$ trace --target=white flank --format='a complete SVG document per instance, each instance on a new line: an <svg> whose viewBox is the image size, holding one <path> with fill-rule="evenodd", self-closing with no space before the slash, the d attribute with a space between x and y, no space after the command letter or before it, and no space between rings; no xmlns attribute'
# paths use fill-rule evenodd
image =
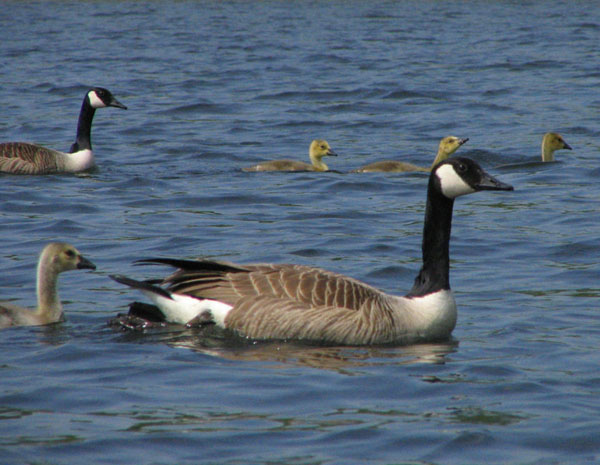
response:
<svg viewBox="0 0 600 465"><path fill-rule="evenodd" d="M456 172L454 168L451 164L446 164L436 169L436 174L440 181L442 193L447 197L453 199L459 196L475 192L475 190L464 181Z"/></svg>
<svg viewBox="0 0 600 465"><path fill-rule="evenodd" d="M414 332L413 336L428 338L446 337L450 335L455 326L457 318L457 309L455 300L451 290L442 290L420 297L400 297L404 311L403 313L406 319L405 324L410 332Z"/></svg>
<svg viewBox="0 0 600 465"><path fill-rule="evenodd" d="M87 170L95 166L95 162L94 157L92 150L86 149L77 152L68 154L64 154L65 158L65 170L69 172L78 172Z"/></svg>
<svg viewBox="0 0 600 465"><path fill-rule="evenodd" d="M106 105L98 96L95 91L91 90L93 91L88 92L88 96L90 103L92 107L97 109L106 107Z"/></svg>
<svg viewBox="0 0 600 465"><path fill-rule="evenodd" d="M227 314L232 307L230 305L217 301L206 299L200 299L185 295L179 294L171 294L171 299L148 290L142 290L143 293L152 300L155 305L163 312L167 321L174 323L185 324L197 316L205 312L209 312L216 324L224 328L225 326L225 318Z"/></svg>

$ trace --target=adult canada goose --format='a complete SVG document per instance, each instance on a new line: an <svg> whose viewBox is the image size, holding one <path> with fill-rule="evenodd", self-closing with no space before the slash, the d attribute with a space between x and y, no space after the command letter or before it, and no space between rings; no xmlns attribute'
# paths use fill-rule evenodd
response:
<svg viewBox="0 0 600 465"><path fill-rule="evenodd" d="M62 306L57 290L58 275L65 271L80 269L96 269L95 265L80 254L73 246L66 243L55 242L46 245L39 258L37 270L37 294L38 304L37 309L31 310L6 302L0 302L0 328L6 328L12 326L23 326L44 325L60 321L64 318Z"/></svg>
<svg viewBox="0 0 600 465"><path fill-rule="evenodd" d="M70 151L66 153L25 142L10 142L0 144L0 172L19 174L43 174L65 172L80 172L90 169L95 165L91 142L91 127L96 108L112 107L127 109L127 107L118 101L107 89L96 87L88 91L84 97L79 116L75 143L71 146Z"/></svg>
<svg viewBox="0 0 600 465"><path fill-rule="evenodd" d="M157 281L136 281L120 275L111 277L121 283L140 290L160 309L166 321L185 324L213 323L246 337L256 339L299 339L350 345L396 343L443 340L449 337L456 323L457 311L449 280L449 245L453 204L456 197L482 190L513 190L512 186L503 183L490 176L473 160L466 158L451 158L436 166L429 178L422 247L423 264L411 290L404 296L389 295L355 279L313 267L288 264L264 264L244 265L202 260L148 259L139 262L171 265L179 269L160 282L167 288L158 287Z"/></svg>
<svg viewBox="0 0 600 465"><path fill-rule="evenodd" d="M455 152L458 148L469 140L468 138L460 138L452 136L447 136L440 140L437 154L435 159L430 168L421 167L410 163L390 160L380 161L369 164L352 171L353 172L409 172L414 171L429 172L440 162L446 159Z"/></svg>
<svg viewBox="0 0 600 465"><path fill-rule="evenodd" d="M542 142L542 161L547 162L551 161L555 161L554 152L557 150L563 149L572 150L572 147L566 143L560 134L552 132L549 132L544 135Z"/></svg>
<svg viewBox="0 0 600 465"><path fill-rule="evenodd" d="M338 156L330 147L327 141L323 140L313 140L309 148L309 156L312 164L288 159L275 160L261 163L247 168L243 168L243 171L251 172L252 171L328 171L328 166L321 160L325 156Z"/></svg>

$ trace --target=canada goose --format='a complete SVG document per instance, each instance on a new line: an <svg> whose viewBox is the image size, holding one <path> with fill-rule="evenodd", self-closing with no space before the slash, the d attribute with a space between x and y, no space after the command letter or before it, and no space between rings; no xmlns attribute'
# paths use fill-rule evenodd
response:
<svg viewBox="0 0 600 465"><path fill-rule="evenodd" d="M432 165L428 168L420 167L410 163L389 160L376 162L366 165L351 172L409 172L414 171L429 172L440 162L446 159L455 152L458 148L469 140L468 138L459 138L452 136L447 136L440 141L436 157Z"/></svg>
<svg viewBox="0 0 600 465"><path fill-rule="evenodd" d="M0 328L6 328L12 326L23 326L44 325L60 321L64 319L62 305L57 290L58 275L65 271L80 269L96 269L95 265L80 254L73 246L66 243L55 242L45 246L39 258L37 270L37 294L38 304L37 309L31 310L6 302L0 302Z"/></svg>
<svg viewBox="0 0 600 465"><path fill-rule="evenodd" d="M122 104L106 89L97 87L89 90L84 97L79 116L75 143L71 146L69 154L26 142L9 142L0 144L0 172L19 174L43 174L63 172L79 172L87 170L94 166L94 157L91 144L91 127L96 108L115 107L123 109L128 109Z"/></svg>
<svg viewBox="0 0 600 465"><path fill-rule="evenodd" d="M251 172L256 171L328 171L328 166L321 160L325 156L338 156L330 147L327 141L323 140L313 140L309 148L309 156L312 164L288 159L275 160L262 163L249 167L243 169L243 171Z"/></svg>
<svg viewBox="0 0 600 465"><path fill-rule="evenodd" d="M551 161L555 161L554 152L557 150L563 149L572 150L572 147L566 143L560 134L552 132L549 132L544 135L542 142L542 161L547 162Z"/></svg>
<svg viewBox="0 0 600 465"><path fill-rule="evenodd" d="M453 204L456 197L482 190L513 190L512 186L503 183L490 176L473 160L466 158L450 158L435 167L429 178L422 247L423 264L411 290L404 296L389 295L355 279L313 267L288 264L262 264L244 265L204 260L146 259L138 262L170 265L179 269L159 283L167 285L166 289L156 285L156 281L136 281L121 275L111 276L116 281L141 291L152 300L169 322L188 324L214 323L251 339L297 339L354 345L435 341L448 338L455 326L457 311L449 280L449 245Z"/></svg>

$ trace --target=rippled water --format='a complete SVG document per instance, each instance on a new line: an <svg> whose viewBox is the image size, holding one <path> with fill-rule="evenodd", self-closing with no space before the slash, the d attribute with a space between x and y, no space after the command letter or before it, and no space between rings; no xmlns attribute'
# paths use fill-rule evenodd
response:
<svg viewBox="0 0 600 465"><path fill-rule="evenodd" d="M92 135L99 168L86 176L0 176L1 298L34 305L34 266L42 246L50 240L69 240L97 264L97 272L69 272L60 279L68 321L48 327L16 328L0 332L0 462L4 464L128 463L145 464L219 463L224 464L572 464L600 462L599 290L598 161L600 11L593 2L345 2L91 2L7 2L0 9L2 79L0 141L26 140L65 150L73 143L77 113L87 87L107 86L130 109L98 111ZM105 322L139 296L108 279L115 272L141 278L164 275L166 268L131 266L136 258L206 256L242 262L267 261L312 264L351 275L393 293L409 290L418 267L426 178L423 174L351 174L349 170L379 159L401 159L425 166L432 162L439 138L450 134L471 139L458 153L472 157L517 190L473 195L456 200L453 229L451 282L459 304L459 322L450 343L399 347L317 347L291 343L251 343L206 330L163 329L141 335L109 329ZM279 156L306 160L310 140L324 137L341 156L329 161L331 173L244 173L239 168ZM538 164L542 133L558 130L575 150L557 152L558 163Z"/></svg>

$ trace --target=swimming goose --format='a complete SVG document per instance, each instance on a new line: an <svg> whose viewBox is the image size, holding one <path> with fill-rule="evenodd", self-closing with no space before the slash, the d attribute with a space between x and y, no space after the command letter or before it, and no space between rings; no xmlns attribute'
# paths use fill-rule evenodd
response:
<svg viewBox="0 0 600 465"><path fill-rule="evenodd" d="M469 140L468 138L460 138L452 136L447 136L440 141L436 157L431 167L427 168L420 167L410 163L401 162L392 160L375 162L352 171L353 172L407 172L416 171L429 172L440 162L446 159L455 152L458 148Z"/></svg>
<svg viewBox="0 0 600 465"><path fill-rule="evenodd" d="M542 142L542 161L547 162L551 161L555 161L554 152L557 150L563 149L572 150L572 147L566 143L560 134L552 132L549 132L544 135Z"/></svg>
<svg viewBox="0 0 600 465"><path fill-rule="evenodd" d="M241 265L224 262L200 260L154 259L139 260L140 263L165 264L178 269L162 281L137 281L121 275L110 276L116 281L141 291L160 309L166 321L190 325L212 323L246 337L254 339L299 339L332 343L357 345L446 340L455 326L457 311L449 280L449 245L453 204L456 197L482 190L513 190L512 186L503 183L490 176L473 160L466 158L451 158L436 165L429 178L422 247L423 264L411 290L404 296L390 295L355 279L318 268L289 264L263 264ZM158 287L157 282L168 287Z"/></svg>
<svg viewBox="0 0 600 465"><path fill-rule="evenodd" d="M10 142L0 144L0 172L18 174L43 174L63 172L82 172L95 166L91 143L91 127L96 108L112 107L127 109L127 107L118 101L107 89L96 87L88 91L84 97L79 116L75 143L71 147L69 153L62 152L46 148L35 144L23 142Z"/></svg>
<svg viewBox="0 0 600 465"><path fill-rule="evenodd" d="M37 309L31 310L6 302L0 302L0 328L6 328L12 326L23 326L44 325L64 320L62 305L57 290L58 274L66 271L80 269L96 269L95 265L84 257L72 246L66 243L49 243L43 250L38 261L37 274L37 294L38 304Z"/></svg>
<svg viewBox="0 0 600 465"><path fill-rule="evenodd" d="M252 171L328 171L328 166L321 160L325 156L338 156L330 147L327 141L323 140L313 140L309 148L309 156L312 164L293 160L284 159L265 162L249 167L243 169L243 171L251 172Z"/></svg>

